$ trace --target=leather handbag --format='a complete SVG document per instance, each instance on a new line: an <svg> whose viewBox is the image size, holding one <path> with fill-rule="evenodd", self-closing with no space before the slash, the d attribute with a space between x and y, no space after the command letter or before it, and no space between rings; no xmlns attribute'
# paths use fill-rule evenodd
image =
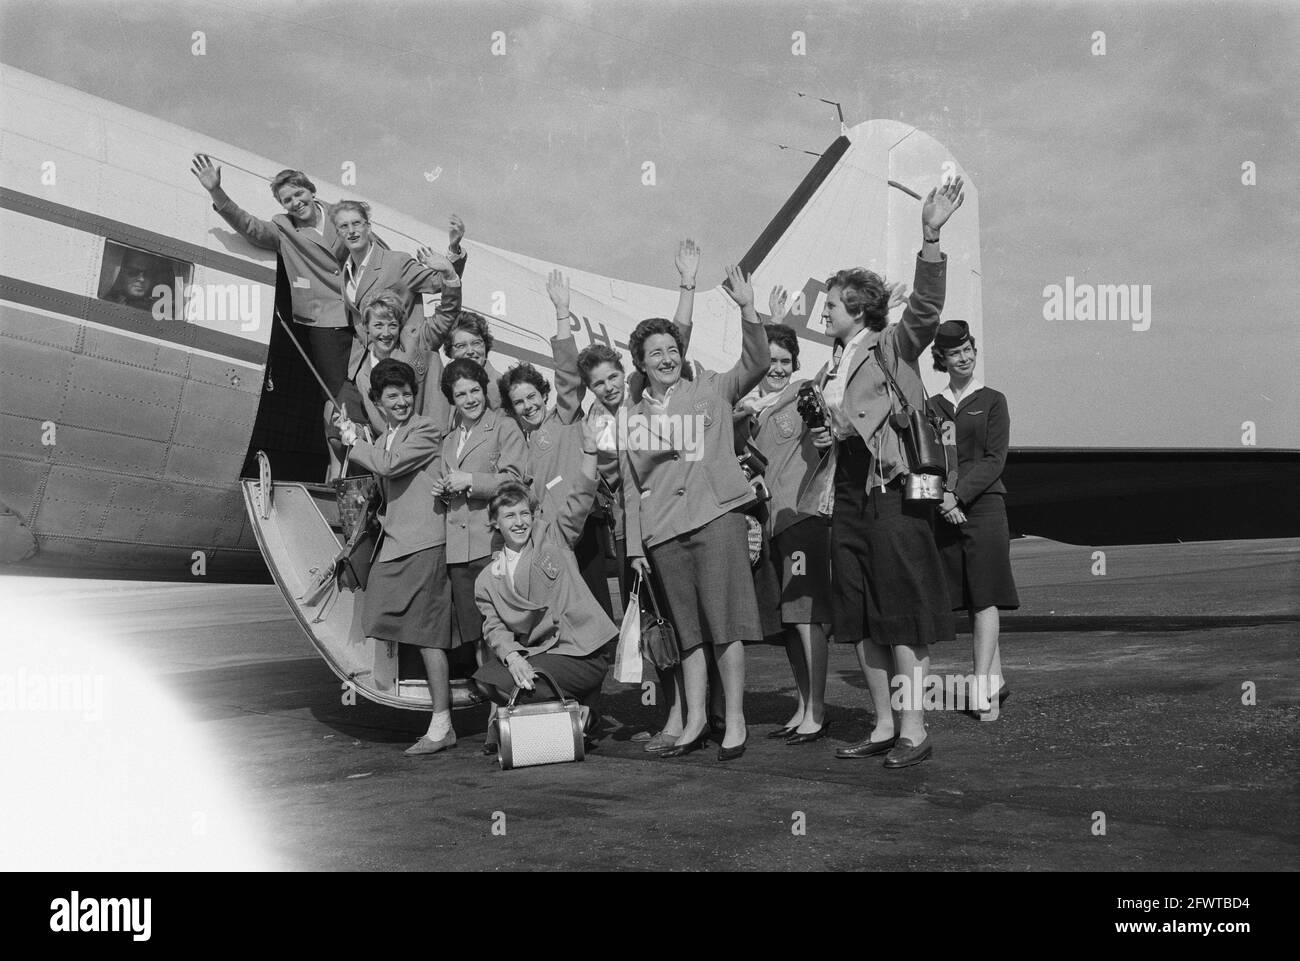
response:
<svg viewBox="0 0 1300 961"><path fill-rule="evenodd" d="M515 689L507 706L498 709L496 719L498 727L498 760L502 770L523 767L585 760L585 749L581 709L576 699L567 697L551 675L539 669L537 677L546 681L556 695L555 699L516 705L521 688Z"/></svg>
<svg viewBox="0 0 1300 961"><path fill-rule="evenodd" d="M908 466L909 480L904 497L908 500L941 500L943 495L942 479L948 474L947 453L942 441L943 419L930 406L924 395L920 409L910 405L885 363L880 345L876 344L872 349L877 362L892 388L891 405L895 397L901 410L892 410L889 421L898 436ZM939 478L937 483L928 478Z"/></svg>
<svg viewBox="0 0 1300 961"><path fill-rule="evenodd" d="M643 581L650 603L651 612L646 612L641 631L641 645L643 658L650 661L660 671L672 669L680 663L680 649L674 628L670 622L662 617L658 607L656 594L652 582L648 578Z"/></svg>

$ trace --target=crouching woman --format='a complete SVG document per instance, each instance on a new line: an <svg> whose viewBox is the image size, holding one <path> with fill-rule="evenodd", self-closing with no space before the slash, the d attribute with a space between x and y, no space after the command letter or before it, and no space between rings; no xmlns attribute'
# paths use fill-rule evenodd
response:
<svg viewBox="0 0 1300 961"><path fill-rule="evenodd" d="M618 630L592 594L582 576L573 548L582 534L597 487L597 448L593 429L583 429L581 469L562 508L552 517L540 515L536 498L525 484L514 481L502 483L488 505L491 523L500 533L505 546L477 577L475 599L483 618L483 635L493 655L473 676L483 694L497 704L506 704L516 687L533 692L538 671L544 671L556 680L566 695L576 698L583 707L584 730L594 727L594 711L606 673L612 663Z"/></svg>

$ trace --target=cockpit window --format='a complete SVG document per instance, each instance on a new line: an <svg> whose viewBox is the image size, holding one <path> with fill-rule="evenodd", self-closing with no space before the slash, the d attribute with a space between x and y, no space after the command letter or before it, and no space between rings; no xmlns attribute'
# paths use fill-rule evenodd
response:
<svg viewBox="0 0 1300 961"><path fill-rule="evenodd" d="M160 319L184 318L184 295L177 304L177 291L187 291L193 268L189 263L111 241L106 240L99 284L99 299L153 313Z"/></svg>

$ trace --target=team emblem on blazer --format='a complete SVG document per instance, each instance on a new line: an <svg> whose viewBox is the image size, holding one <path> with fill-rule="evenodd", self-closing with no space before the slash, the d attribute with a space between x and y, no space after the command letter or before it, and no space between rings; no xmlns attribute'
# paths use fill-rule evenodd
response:
<svg viewBox="0 0 1300 961"><path fill-rule="evenodd" d="M499 454L492 454L489 459L488 464L488 468L489 472L494 472L497 470L499 458Z"/></svg>
<svg viewBox="0 0 1300 961"><path fill-rule="evenodd" d="M553 580L558 577L559 570L549 553L540 557L537 562L538 569L549 579Z"/></svg>
<svg viewBox="0 0 1300 961"><path fill-rule="evenodd" d="M787 439L794 435L796 428L791 414L787 411L779 414L775 416L774 420L781 437Z"/></svg>
<svg viewBox="0 0 1300 961"><path fill-rule="evenodd" d="M544 452L550 451L553 447L553 443L549 436L549 432L544 428L535 433L535 443L538 450Z"/></svg>
<svg viewBox="0 0 1300 961"><path fill-rule="evenodd" d="M706 399L700 401L695 404L694 409L695 413L701 416L705 427L712 426L713 422L712 409L712 402Z"/></svg>

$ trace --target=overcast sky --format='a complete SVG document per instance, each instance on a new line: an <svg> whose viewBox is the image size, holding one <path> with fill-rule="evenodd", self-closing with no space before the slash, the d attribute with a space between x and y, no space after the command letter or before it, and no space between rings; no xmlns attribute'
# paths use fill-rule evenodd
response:
<svg viewBox="0 0 1300 961"><path fill-rule="evenodd" d="M944 143L980 186L983 235L984 355L989 384L1004 389L1026 432L1012 443L1240 447L1243 420L1256 423L1259 446L1300 448L1300 398L1294 370L1300 347L1294 297L1300 253L1300 205L1295 200L1300 36L1300 3L1077 3L557 2L529 0L418 3L184 0L155 3L0 1L0 54L4 62L234 144L283 164L325 172L356 162L359 192L436 223L453 210L465 217L474 239L612 276L669 286L673 241L689 233L703 243L708 284L745 251L814 161L838 134L837 100L848 123L890 117L916 125ZM1043 290L1069 276L1078 283L1151 285L1150 329L1136 332L1123 321L1046 321ZM659 182L652 191L639 182L643 161L654 160ZM190 53L195 30L206 33L206 56ZM1242 185L1242 163L1255 163L1257 185ZM806 56L792 54L793 32L806 34ZM505 34L505 56L492 56L493 32ZM1105 56L1094 55L1094 32L1105 33Z"/></svg>

